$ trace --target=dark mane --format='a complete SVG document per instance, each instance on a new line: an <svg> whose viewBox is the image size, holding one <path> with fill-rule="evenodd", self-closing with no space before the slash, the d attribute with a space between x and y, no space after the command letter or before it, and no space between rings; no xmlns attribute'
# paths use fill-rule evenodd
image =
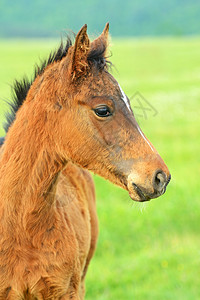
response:
<svg viewBox="0 0 200 300"><path fill-rule="evenodd" d="M41 75L44 71L46 67L54 62L61 61L63 57L67 56L68 50L72 44L72 42L70 38L68 38L66 44L67 45L63 45L63 41L61 41L61 43L58 49L53 52L50 53L47 59L43 60L40 65L41 66L37 65L35 67L34 75L32 79L29 79L25 76L21 81L15 80L13 85L12 88L12 100L6 102L8 103L10 107L10 111L6 114L6 120L3 126L5 131L7 132L9 128L15 119L16 113L25 100L27 95L30 88L30 87L38 75Z"/></svg>
<svg viewBox="0 0 200 300"><path fill-rule="evenodd" d="M6 115L6 120L3 127L7 134L9 128L15 119L16 113L26 98L30 88L37 76L42 74L47 66L55 62L60 61L67 55L69 49L72 44L72 40L68 37L65 46L62 40L58 49L53 52L51 52L47 59L43 60L40 65L36 65L33 78L29 79L25 76L21 81L15 80L12 88L12 100L7 102L10 107L10 111ZM102 70L111 63L105 58L104 54L106 50L106 47L104 43L101 43L97 49L91 49L88 56L88 63L94 66L98 71Z"/></svg>
<svg viewBox="0 0 200 300"><path fill-rule="evenodd" d="M102 40L102 42L99 46L98 44L98 48L92 49L91 50L89 53L88 58L88 62L96 67L97 70L103 70L106 66L107 68L109 63L111 66L111 62L107 60L106 56L105 58L106 47L105 42L104 44Z"/></svg>
<svg viewBox="0 0 200 300"><path fill-rule="evenodd" d="M97 48L93 49L89 52L88 58L88 62L93 65L99 70L103 70L106 65L106 60L104 56L105 50L106 52L106 47L104 43L100 43L102 44Z"/></svg>

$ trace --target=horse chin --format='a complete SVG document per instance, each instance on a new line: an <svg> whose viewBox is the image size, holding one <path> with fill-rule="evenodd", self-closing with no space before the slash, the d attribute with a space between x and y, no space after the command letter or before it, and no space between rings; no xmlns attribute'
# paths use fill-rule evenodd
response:
<svg viewBox="0 0 200 300"><path fill-rule="evenodd" d="M136 184L132 183L132 187L129 191L129 195L132 200L139 202L143 202L150 201L152 199L158 198L159 197L165 193L166 189L166 186L162 191L158 192L157 192L146 194L143 189L142 189L138 186Z"/></svg>
<svg viewBox="0 0 200 300"><path fill-rule="evenodd" d="M142 188L141 185L135 184L132 180L128 180L127 189L129 193L130 198L134 201L141 202L143 202L148 201L152 199L151 194L147 194L147 193L146 189Z"/></svg>
<svg viewBox="0 0 200 300"><path fill-rule="evenodd" d="M143 202L150 201L151 199L151 198L145 195L139 195L135 192L134 191L130 191L129 194L130 198L134 201L139 202Z"/></svg>

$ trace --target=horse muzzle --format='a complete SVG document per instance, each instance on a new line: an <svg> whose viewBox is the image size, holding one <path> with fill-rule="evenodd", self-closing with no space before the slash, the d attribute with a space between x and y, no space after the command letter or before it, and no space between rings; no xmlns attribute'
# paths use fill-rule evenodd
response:
<svg viewBox="0 0 200 300"><path fill-rule="evenodd" d="M134 174L129 175L128 180L128 185L127 185L130 197L133 200L141 202L148 201L151 199L156 198L164 194L166 190L166 188L169 183L171 179L171 175L161 170L157 170L150 180L148 179L150 178L146 177L143 184L141 182L141 178L140 178Z"/></svg>

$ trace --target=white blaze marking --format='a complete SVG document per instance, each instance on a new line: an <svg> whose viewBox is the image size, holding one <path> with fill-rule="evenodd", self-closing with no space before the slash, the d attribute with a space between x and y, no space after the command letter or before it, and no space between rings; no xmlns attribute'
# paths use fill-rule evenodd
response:
<svg viewBox="0 0 200 300"><path fill-rule="evenodd" d="M126 105L129 110L130 112L131 110L129 103L127 99L127 97L121 87L119 83L118 84L119 88L122 95L122 99ZM155 151L149 142L144 135L139 127L138 126L138 130L140 134L144 140L149 146L152 151L155 152Z"/></svg>
<svg viewBox="0 0 200 300"><path fill-rule="evenodd" d="M144 135L139 127L138 126L138 130L143 139L144 139L149 146L154 153L155 151L149 142Z"/></svg>
<svg viewBox="0 0 200 300"><path fill-rule="evenodd" d="M119 88L122 95L122 99L128 108L130 112L131 110L129 103L127 99L127 97L119 84L118 82L118 84Z"/></svg>

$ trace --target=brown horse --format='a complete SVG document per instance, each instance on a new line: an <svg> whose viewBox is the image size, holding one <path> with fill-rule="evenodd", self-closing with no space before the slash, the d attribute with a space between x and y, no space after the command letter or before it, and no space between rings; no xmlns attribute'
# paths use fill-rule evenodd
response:
<svg viewBox="0 0 200 300"><path fill-rule="evenodd" d="M127 190L132 200L145 201L163 194L170 179L170 175L167 167L152 144L144 135L137 124L130 106L129 100L117 82L108 71L106 55L108 40L108 23L102 34L91 44L84 25L77 35L73 46L69 40L65 46L61 45L57 52L53 53L41 67L36 69L35 78L31 83L25 80L21 83L15 82L15 97L12 112L7 118L7 134L0 151L0 217L1 221L0 232L0 299L18 300L25 299L61 299L84 299L84 280L89 262L94 253L98 232L98 224L96 215L94 185L88 169L100 175Z"/></svg>

